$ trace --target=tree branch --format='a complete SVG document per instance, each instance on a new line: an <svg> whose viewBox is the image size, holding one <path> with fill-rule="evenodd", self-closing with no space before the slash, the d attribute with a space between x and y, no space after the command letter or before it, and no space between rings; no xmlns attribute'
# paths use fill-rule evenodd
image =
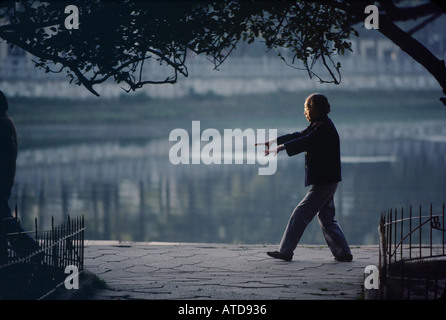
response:
<svg viewBox="0 0 446 320"><path fill-rule="evenodd" d="M407 31L407 33L411 35L425 27L428 24L432 22L441 16L442 14L443 13L439 12L435 14L434 14L426 19L418 25L415 27Z"/></svg>
<svg viewBox="0 0 446 320"><path fill-rule="evenodd" d="M379 31L385 36L392 41L416 61L422 65L438 82L442 88L444 94L446 95L446 66L444 60L440 60L430 51L418 41L402 30L391 21L384 16L380 15L380 22ZM441 98L442 103L446 106L446 98Z"/></svg>
<svg viewBox="0 0 446 320"><path fill-rule="evenodd" d="M385 10L385 14L387 18L393 21L403 21L414 20L437 13L441 11L436 4L430 2L414 6L397 7L393 1L381 0L379 3L381 7Z"/></svg>
<svg viewBox="0 0 446 320"><path fill-rule="evenodd" d="M3 38L9 42L14 44L33 55L41 59L49 60L54 62L59 63L63 66L68 67L78 78L79 82L83 85L92 93L97 96L99 96L98 92L94 90L91 83L84 76L81 71L74 66L69 63L65 60L58 56L46 54L40 51L35 49L34 47L29 45L25 42L15 38L13 42L12 39L8 39L8 36L3 35Z"/></svg>

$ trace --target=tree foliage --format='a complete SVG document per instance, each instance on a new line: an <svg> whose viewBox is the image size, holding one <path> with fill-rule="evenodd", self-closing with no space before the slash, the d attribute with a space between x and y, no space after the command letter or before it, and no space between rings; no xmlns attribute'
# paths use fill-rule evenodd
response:
<svg viewBox="0 0 446 320"><path fill-rule="evenodd" d="M267 50L275 50L280 58L291 66L306 70L310 77L316 77L322 82L340 83L340 63L336 62L336 57L351 49L350 38L357 35L355 25L364 19L364 8L371 1L288 1L229 0L199 1L148 1L126 0L117 1L85 0L56 1L52 0L24 0L20 1L5 1L0 4L0 37L12 45L20 47L35 56L35 65L47 72L65 72L70 81L84 86L93 93L99 95L93 87L110 79L117 83L127 84L127 90L135 90L147 84L175 83L179 76L188 76L187 61L191 54L206 55L217 69L242 40L251 43L258 39L265 42ZM438 8L430 3L414 9L398 7L391 1L381 1L379 5L386 18L384 23L411 18L428 17L438 13ZM67 29L64 25L67 14L63 11L68 4L78 7L80 27L76 29ZM166 75L161 78L155 78L153 68L160 67ZM315 66L322 67L326 72L323 76Z"/></svg>

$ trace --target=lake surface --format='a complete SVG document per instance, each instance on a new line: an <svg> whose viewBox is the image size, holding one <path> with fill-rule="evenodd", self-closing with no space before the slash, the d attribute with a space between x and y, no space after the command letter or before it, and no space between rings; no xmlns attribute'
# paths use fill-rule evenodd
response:
<svg viewBox="0 0 446 320"><path fill-rule="evenodd" d="M170 128L155 136L133 127L114 127L110 125L89 130L88 134L79 127L19 127L21 146L19 154L16 181L12 202L17 203L22 222L26 228L33 229L35 216L41 229L50 228L52 215L58 224L69 215L73 217L84 215L86 224L86 239L183 242L233 243L255 244L279 242L292 211L308 190L304 185L304 155L298 155L290 158L284 153L279 154L276 173L272 175L258 175L259 164L207 165L173 165L169 160L169 151L173 144L168 138ZM378 244L377 230L380 214L390 208L412 205L427 207L431 202L437 210L446 199L446 137L443 123L434 123L390 125L367 127L338 126L341 142L343 180L339 185L335 200L338 220L350 244ZM315 218L308 227L300 244L326 244ZM290 128L280 128L279 133L290 132ZM190 126L190 120L183 125Z"/></svg>

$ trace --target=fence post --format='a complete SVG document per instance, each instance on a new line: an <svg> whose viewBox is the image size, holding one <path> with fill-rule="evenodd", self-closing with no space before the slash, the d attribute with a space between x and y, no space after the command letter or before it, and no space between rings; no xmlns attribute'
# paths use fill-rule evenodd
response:
<svg viewBox="0 0 446 320"><path fill-rule="evenodd" d="M387 214L383 213L381 215L379 227L380 244L379 257L379 264L380 268L379 272L380 282L380 297L382 300L383 296L383 290L385 287L387 276L387 247L386 230L385 226L386 220L386 215Z"/></svg>
<svg viewBox="0 0 446 320"><path fill-rule="evenodd" d="M403 227L404 215L404 209L402 206L401 211L401 219L400 238L400 259L403 259L403 241L402 241L404 237Z"/></svg>
<svg viewBox="0 0 446 320"><path fill-rule="evenodd" d="M398 261L397 260L397 225L396 225L398 220L397 209L395 206L394 221L395 226L393 229L393 225L392 223L392 228L394 236L394 262Z"/></svg>
<svg viewBox="0 0 446 320"><path fill-rule="evenodd" d="M81 253L81 259L80 263L81 267L81 270L83 270L84 260L84 236L85 228L84 217L82 214L81 221L81 225L82 229L81 236L81 250L80 255Z"/></svg>
<svg viewBox="0 0 446 320"><path fill-rule="evenodd" d="M421 229L422 223L422 209L420 204L419 209L419 241L419 256L421 259L422 255L422 227Z"/></svg>
<svg viewBox="0 0 446 320"><path fill-rule="evenodd" d="M446 231L445 218L445 205L443 201L442 212L442 223L443 227L442 242L442 254L445 255L445 235Z"/></svg>
<svg viewBox="0 0 446 320"><path fill-rule="evenodd" d="M430 205L430 209L429 226L430 236L429 234L430 246L430 258L432 255L432 243L433 245L432 238L432 228L433 230L432 225L432 202Z"/></svg>
<svg viewBox="0 0 446 320"><path fill-rule="evenodd" d="M392 233L393 229L392 228L393 224L392 215L392 209L390 209L390 211L388 214L388 221L387 225L388 233L389 231L387 242L388 240L388 245L386 249L387 249L388 255L388 265L390 266L392 262L391 250L392 248Z"/></svg>
<svg viewBox="0 0 446 320"><path fill-rule="evenodd" d="M412 224L412 205L410 206L409 215L409 259L413 258L412 257Z"/></svg>

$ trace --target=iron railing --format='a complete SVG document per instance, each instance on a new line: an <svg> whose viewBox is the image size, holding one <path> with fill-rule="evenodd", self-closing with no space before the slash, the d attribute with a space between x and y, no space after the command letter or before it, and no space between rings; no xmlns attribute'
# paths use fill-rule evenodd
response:
<svg viewBox="0 0 446 320"><path fill-rule="evenodd" d="M428 291L433 290L433 297L437 299L439 285L439 281L445 282L443 273L439 274L435 272L431 274L424 273L420 279L420 275L422 269L421 264L408 266L407 262L421 261L423 262L435 260L437 264L445 262L442 258L446 256L445 235L446 237L445 218L445 205L443 204L440 213L434 213L431 204L428 213L423 212L421 205L416 211L411 207L405 212L403 206L398 212L397 208L388 210L386 213L382 213L379 226L380 244L379 260L380 278L380 288L385 288L388 284L390 279L399 279L400 298L410 298L414 293L414 282L418 281L424 283L424 297L429 295ZM386 290L381 290L381 297L385 298ZM414 272L416 266L419 270Z"/></svg>
<svg viewBox="0 0 446 320"><path fill-rule="evenodd" d="M60 287L68 276L65 271L68 266L75 267L80 274L83 270L84 262L84 216L73 219L68 217L67 221L55 227L53 217L50 230L38 230L37 217L35 221L35 230L31 232L24 232L20 227L20 220L17 216L17 209L13 218L9 218L16 220L17 231L8 233L0 231L3 236L0 246L3 255L0 262L0 299L10 299L15 300L24 299L29 300L44 299ZM26 234L31 235L37 245L33 250L24 251L19 240ZM8 222L4 219L0 224L0 229Z"/></svg>

